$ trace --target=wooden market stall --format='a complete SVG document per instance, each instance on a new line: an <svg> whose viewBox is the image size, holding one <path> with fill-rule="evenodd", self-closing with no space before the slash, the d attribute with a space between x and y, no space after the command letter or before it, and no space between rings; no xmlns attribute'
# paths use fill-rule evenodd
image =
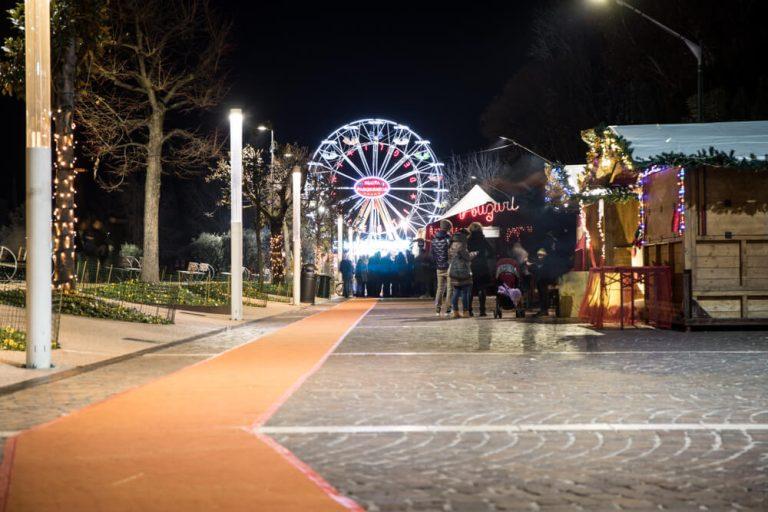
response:
<svg viewBox="0 0 768 512"><path fill-rule="evenodd" d="M581 213L594 253L593 266L669 267L671 290L670 306L674 323L686 327L702 325L768 324L768 139L768 121L655 125L611 126L602 131L584 132L584 138L590 146L588 166L582 178Z"/></svg>
<svg viewBox="0 0 768 512"><path fill-rule="evenodd" d="M642 198L638 234L643 258L647 265L671 266L673 301L677 306L679 323L685 326L768 323L768 159L768 121L742 122L621 127L615 127L632 145L634 159L650 163L639 176L638 187Z"/></svg>

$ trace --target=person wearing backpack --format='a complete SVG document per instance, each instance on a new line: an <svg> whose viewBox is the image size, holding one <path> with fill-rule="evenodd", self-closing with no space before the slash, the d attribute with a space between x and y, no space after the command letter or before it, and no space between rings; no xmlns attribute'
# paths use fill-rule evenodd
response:
<svg viewBox="0 0 768 512"><path fill-rule="evenodd" d="M468 317L469 313L472 284L472 277L471 264L472 256L467 248L468 235L467 230L463 229L454 234L449 250L449 259L450 263L448 273L453 289L451 300L452 312L453 318ZM458 310L458 303L459 297L461 297L463 309L461 316Z"/></svg>
<svg viewBox="0 0 768 512"><path fill-rule="evenodd" d="M440 317L441 311L441 305L445 306L444 310L446 315L450 312L449 302L451 297L451 284L448 272L450 259L448 255L450 243L450 232L452 228L452 224L447 218L440 221L439 227L432 240L430 254L436 268L436 284L435 305L436 315Z"/></svg>

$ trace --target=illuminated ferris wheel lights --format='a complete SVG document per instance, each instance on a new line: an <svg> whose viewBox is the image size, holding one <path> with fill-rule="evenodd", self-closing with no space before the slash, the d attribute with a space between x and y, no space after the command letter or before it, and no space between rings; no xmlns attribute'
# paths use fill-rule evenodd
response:
<svg viewBox="0 0 768 512"><path fill-rule="evenodd" d="M368 238L384 240L405 240L439 216L444 206L444 187L436 186L443 179L439 167L434 165L437 159L429 146L429 141L422 139L405 125L379 119L363 119L342 126L325 139L313 156L313 172L332 187L331 194L349 226Z"/></svg>

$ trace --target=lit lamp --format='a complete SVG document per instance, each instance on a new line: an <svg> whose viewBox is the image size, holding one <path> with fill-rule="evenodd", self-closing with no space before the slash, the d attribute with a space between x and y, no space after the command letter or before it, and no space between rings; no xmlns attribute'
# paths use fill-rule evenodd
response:
<svg viewBox="0 0 768 512"><path fill-rule="evenodd" d="M274 164L274 153L276 148L275 145L274 129L271 128L263 124L262 124L257 127L257 130L261 132L270 131L270 165Z"/></svg>
<svg viewBox="0 0 768 512"><path fill-rule="evenodd" d="M231 266L230 270L231 276L231 320L243 320L243 301L242 290L243 262L242 201L242 131L243 115L241 109L231 109L229 117L230 125L230 158L231 180Z"/></svg>
<svg viewBox="0 0 768 512"><path fill-rule="evenodd" d="M25 0L25 87L26 109L26 197L27 263L26 286L26 368L51 368L52 321L52 283L51 278L52 252L51 162L50 57L50 11L49 0Z"/></svg>
<svg viewBox="0 0 768 512"><path fill-rule="evenodd" d="M612 0L617 4L623 7L628 8L666 32L682 41L691 52L697 61L697 121L702 123L703 119L703 54L701 46L697 44L655 19L651 17L632 5L623 0ZM606 5L610 0L589 0L594 4L599 4Z"/></svg>
<svg viewBox="0 0 768 512"><path fill-rule="evenodd" d="M337 218L337 259L338 259L336 267L338 278L341 279L342 277L340 273L340 264L343 258L343 217L340 213Z"/></svg>
<svg viewBox="0 0 768 512"><path fill-rule="evenodd" d="M292 176L293 238L293 301L295 305L300 305L300 286L301 252L301 171L301 167L297 165L293 167Z"/></svg>

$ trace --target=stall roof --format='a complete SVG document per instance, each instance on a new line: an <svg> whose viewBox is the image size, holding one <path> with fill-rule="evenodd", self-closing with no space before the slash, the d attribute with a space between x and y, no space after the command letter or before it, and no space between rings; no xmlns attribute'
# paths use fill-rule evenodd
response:
<svg viewBox="0 0 768 512"><path fill-rule="evenodd" d="M680 153L693 156L702 150L708 151L710 147L726 153L734 151L734 158L751 160L753 155L760 160L768 160L768 121L746 121L742 122L729 122L674 124L631 125L609 126L611 130L631 143L633 160L646 160L664 153Z"/></svg>
<svg viewBox="0 0 768 512"><path fill-rule="evenodd" d="M470 191L441 216L439 220L449 218L475 207L487 204L488 202L497 202L476 183Z"/></svg>

